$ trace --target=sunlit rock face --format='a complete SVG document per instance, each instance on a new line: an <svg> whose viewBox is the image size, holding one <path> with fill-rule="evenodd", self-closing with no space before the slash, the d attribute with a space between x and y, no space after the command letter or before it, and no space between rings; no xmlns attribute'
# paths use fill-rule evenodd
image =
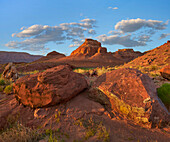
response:
<svg viewBox="0 0 170 142"><path fill-rule="evenodd" d="M61 65L47 70L43 72L32 75L25 76L19 79L14 85L14 92L17 99L23 104L29 106L33 108L51 106L55 105L59 103L65 102L69 100L77 95L86 88L87 88L87 83L83 75L73 72L70 66L68 65Z"/></svg>
<svg viewBox="0 0 170 142"><path fill-rule="evenodd" d="M95 92L97 98L99 94L105 95L108 99L108 105L110 105L113 114L117 117L121 119L124 119L131 120L135 123L141 125L145 127L154 127L158 126L159 127L164 126L168 124L170 120L169 113L163 104L157 96L156 88L153 81L145 74L144 74L137 70L133 69L127 69L122 69L114 70L110 72L108 72L98 77L96 81L94 82L92 91Z"/></svg>

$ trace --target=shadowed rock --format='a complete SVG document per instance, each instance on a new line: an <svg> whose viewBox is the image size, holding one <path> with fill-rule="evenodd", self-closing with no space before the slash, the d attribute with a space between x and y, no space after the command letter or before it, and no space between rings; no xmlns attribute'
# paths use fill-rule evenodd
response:
<svg viewBox="0 0 170 142"><path fill-rule="evenodd" d="M39 107L51 106L56 104L70 100L72 98L77 95L86 88L87 88L87 83L83 75L73 72L70 66L68 65L61 65L56 67L52 68L40 73L23 77L17 81L14 85L14 91L16 96L19 100L19 101L25 105L26 105L30 106L34 108Z"/></svg>
<svg viewBox="0 0 170 142"><path fill-rule="evenodd" d="M13 67L13 63L9 63L5 68L5 69L2 74L2 77L6 79L12 79L12 81L16 81L14 80L18 79L19 75L18 77L18 73L15 67L14 65Z"/></svg>
<svg viewBox="0 0 170 142"><path fill-rule="evenodd" d="M137 70L133 69L118 69L99 76L93 85L93 90L98 90L96 97L97 97L99 93L105 94L108 98L112 112L115 115L119 118L131 120L136 123L142 125L149 127L153 127L157 126L159 127L167 125L168 124L170 120L169 113L163 104L157 96L157 94L155 86L153 81L145 74L144 74Z"/></svg>
<svg viewBox="0 0 170 142"><path fill-rule="evenodd" d="M160 72L161 76L169 80L170 80L170 65L168 65L166 66L160 70Z"/></svg>

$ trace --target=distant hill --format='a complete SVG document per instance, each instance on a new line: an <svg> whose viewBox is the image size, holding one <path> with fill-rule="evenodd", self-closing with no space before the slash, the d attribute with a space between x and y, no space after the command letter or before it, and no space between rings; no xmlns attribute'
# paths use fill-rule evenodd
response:
<svg viewBox="0 0 170 142"><path fill-rule="evenodd" d="M96 40L90 39L85 39L85 42L75 50L71 53L71 55L64 58L56 59L58 60L54 59L55 58L49 60L49 62L67 63L73 66L78 67L96 67L107 66L111 66L120 65L132 60L138 57L143 55L143 53L133 51L133 49L122 49L116 52L107 52L107 48L101 46L101 43Z"/></svg>
<svg viewBox="0 0 170 142"><path fill-rule="evenodd" d="M40 62L47 61L51 59L57 59L65 57L65 55L55 51L53 51L49 53L48 52L47 56L43 56L43 57L35 61L36 62Z"/></svg>
<svg viewBox="0 0 170 142"><path fill-rule="evenodd" d="M123 65L122 68L136 68L140 70L145 73L159 74L159 70L165 66L170 64L170 41L166 41L168 42L164 44L151 50L147 51L146 51L144 55L137 58L131 61L126 64Z"/></svg>
<svg viewBox="0 0 170 142"><path fill-rule="evenodd" d="M31 55L27 53L23 52L12 52L0 51L0 64L3 64L11 62L25 62L27 63L32 62L41 58L42 57L44 56L38 55Z"/></svg>
<svg viewBox="0 0 170 142"><path fill-rule="evenodd" d="M63 54L59 53L55 51L48 53L47 56L45 56L28 64L22 65L23 64L17 65L17 70L20 71L26 71L43 70L54 67L58 65L68 64L76 68L92 68L105 66L112 66L121 65L130 61L138 57L143 55L145 53L137 52L136 52L132 49L121 49L115 52L107 52L107 48L101 46L101 43L96 40L90 39L85 39L85 41L82 45L72 52L70 56L66 56Z"/></svg>

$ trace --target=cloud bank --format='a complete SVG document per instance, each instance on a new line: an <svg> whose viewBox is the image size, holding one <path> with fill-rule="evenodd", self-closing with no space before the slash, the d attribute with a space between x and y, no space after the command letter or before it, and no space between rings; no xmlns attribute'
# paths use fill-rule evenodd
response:
<svg viewBox="0 0 170 142"><path fill-rule="evenodd" d="M96 32L94 28L96 27L96 20L94 19L84 19L79 22L65 23L60 24L59 26L39 25L33 25L27 28L25 27L23 27L19 30L23 30L21 32L12 34L12 37L16 37L23 41L11 41L4 45L6 46L13 49L19 49L33 51L44 51L50 49L46 47L46 44L50 42L54 42L57 44L64 44L66 40L69 40L73 42L75 44L71 45L71 47L75 46L79 46L82 42L82 39L85 39L85 36L88 35L92 35L96 34Z"/></svg>
<svg viewBox="0 0 170 142"><path fill-rule="evenodd" d="M106 35L106 34L96 37L98 40L105 44L111 45L118 44L127 47L146 46L147 44L147 42L151 42L152 41L151 39L154 34L159 31L162 30L166 29L169 21L165 22L157 20L148 20L137 18L138 19L133 19L123 20L119 21L114 27L115 29L112 31L111 31L107 33L112 35ZM160 39L164 38L169 35L167 34L162 34L160 38Z"/></svg>
<svg viewBox="0 0 170 142"><path fill-rule="evenodd" d="M166 36L170 36L170 33L164 33L162 34L161 34L159 39L161 40L162 39L168 37Z"/></svg>

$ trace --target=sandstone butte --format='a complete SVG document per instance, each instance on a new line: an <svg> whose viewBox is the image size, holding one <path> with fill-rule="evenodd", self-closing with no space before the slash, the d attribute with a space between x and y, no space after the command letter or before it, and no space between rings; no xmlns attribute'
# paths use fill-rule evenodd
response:
<svg viewBox="0 0 170 142"><path fill-rule="evenodd" d="M98 77L95 81L91 90L93 94L92 97L97 98L101 101L103 101L108 100L107 103L110 107L114 117L115 116L120 119L125 119L134 121L137 124L141 125L145 127L156 127L156 126L160 127L167 125L170 121L170 119L169 114L170 114L162 102L157 96L156 88L153 81L146 75L135 69L130 69L126 68L128 69L119 69L108 72ZM106 97L108 99L103 99Z"/></svg>
<svg viewBox="0 0 170 142"><path fill-rule="evenodd" d="M69 100L77 95L86 88L87 88L87 83L83 75L73 72L70 66L68 65L61 65L47 70L43 72L32 75L25 76L17 80L15 84L13 86L16 97L21 103L27 106L31 106L33 108L49 106L52 106L58 104L62 102L65 102Z"/></svg>
<svg viewBox="0 0 170 142"><path fill-rule="evenodd" d="M85 39L85 42L79 47L71 53L71 56L79 56L84 55L86 57L90 57L96 54L97 53L107 53L107 49L105 47L101 47L101 43L96 40L89 39Z"/></svg>

